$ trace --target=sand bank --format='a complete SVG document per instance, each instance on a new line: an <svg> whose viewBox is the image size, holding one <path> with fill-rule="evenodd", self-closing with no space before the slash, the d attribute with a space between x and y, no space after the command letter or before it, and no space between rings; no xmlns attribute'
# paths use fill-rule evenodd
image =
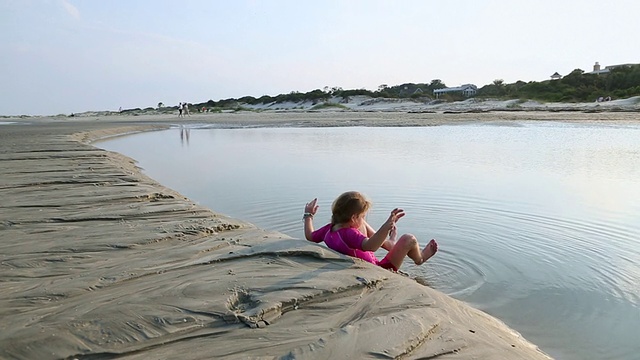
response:
<svg viewBox="0 0 640 360"><path fill-rule="evenodd" d="M0 161L2 168L0 187L0 358L34 359L85 358L173 359L238 358L362 359L366 358L549 359L546 355L498 320L400 274L396 274L305 241L263 229L206 209L140 173L132 159L91 146L90 140L116 134L164 128L179 121L175 117L149 116L70 119L32 119L0 127ZM216 114L190 118L185 121L230 126L303 126L366 125L379 126L436 125L452 121L479 121L456 114L448 118L410 114L320 114ZM509 121L494 116L482 121Z"/></svg>

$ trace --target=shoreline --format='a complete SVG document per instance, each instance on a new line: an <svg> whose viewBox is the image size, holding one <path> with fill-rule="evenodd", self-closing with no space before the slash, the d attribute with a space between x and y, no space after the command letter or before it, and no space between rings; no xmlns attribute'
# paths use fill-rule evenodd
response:
<svg viewBox="0 0 640 360"><path fill-rule="evenodd" d="M449 125L464 123L471 123L533 121L627 125L640 123L639 111L613 111L595 112L573 111L474 111L415 112L397 111L372 111L368 112L350 111L277 111L255 112L246 111L215 113L199 113L183 118L178 118L177 114L105 115L92 114L75 117L38 117L24 118L16 117L3 119L0 123L1 128L14 125L59 124L81 124L89 127L118 124L128 126L146 126L151 125L166 126L186 124L217 125L223 127L249 127L253 126L266 127L330 127L353 126L380 126L384 127L407 126L426 126Z"/></svg>
<svg viewBox="0 0 640 360"><path fill-rule="evenodd" d="M151 116L140 120L123 117L115 119L60 121L48 119L28 125L2 125L0 160L5 166L0 193L5 201L0 208L2 239L0 303L3 317L0 357L21 358L61 358L90 355L136 358L269 357L323 358L336 354L350 354L353 358L390 357L420 358L425 357L550 359L547 355L496 318L406 277L332 252L323 246L257 227L202 207L141 173L133 159L93 147L91 143L100 138L160 129L179 124L175 119ZM430 126L465 122L510 121L519 119L470 118L452 114L456 119L418 116L414 114L379 114L351 116L330 113L263 116L265 114L207 114L194 123L252 126ZM599 120L584 115L574 121L593 122L640 123L626 118Z"/></svg>

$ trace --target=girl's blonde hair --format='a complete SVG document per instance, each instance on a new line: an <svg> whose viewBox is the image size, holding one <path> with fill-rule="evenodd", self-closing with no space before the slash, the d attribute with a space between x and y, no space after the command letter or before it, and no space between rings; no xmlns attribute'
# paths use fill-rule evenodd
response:
<svg viewBox="0 0 640 360"><path fill-rule="evenodd" d="M350 191L342 194L332 203L332 212L331 223L335 225L336 224L346 223L350 221L353 215L359 215L367 212L371 205L370 201L361 193L354 191Z"/></svg>

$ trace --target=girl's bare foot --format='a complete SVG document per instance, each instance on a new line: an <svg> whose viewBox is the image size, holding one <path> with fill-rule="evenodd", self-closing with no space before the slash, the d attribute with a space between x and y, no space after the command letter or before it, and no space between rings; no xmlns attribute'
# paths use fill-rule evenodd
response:
<svg viewBox="0 0 640 360"><path fill-rule="evenodd" d="M425 246L425 247L422 251L422 259L423 263L427 261L430 258L436 253L438 249L438 245L434 238Z"/></svg>

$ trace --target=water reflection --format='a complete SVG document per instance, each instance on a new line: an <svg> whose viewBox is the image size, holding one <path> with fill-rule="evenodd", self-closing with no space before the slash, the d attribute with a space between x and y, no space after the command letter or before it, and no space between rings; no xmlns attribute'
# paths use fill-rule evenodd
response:
<svg viewBox="0 0 640 360"><path fill-rule="evenodd" d="M185 140L187 146L189 145L190 133L190 128L180 125L180 137L181 145L184 146L185 144Z"/></svg>

